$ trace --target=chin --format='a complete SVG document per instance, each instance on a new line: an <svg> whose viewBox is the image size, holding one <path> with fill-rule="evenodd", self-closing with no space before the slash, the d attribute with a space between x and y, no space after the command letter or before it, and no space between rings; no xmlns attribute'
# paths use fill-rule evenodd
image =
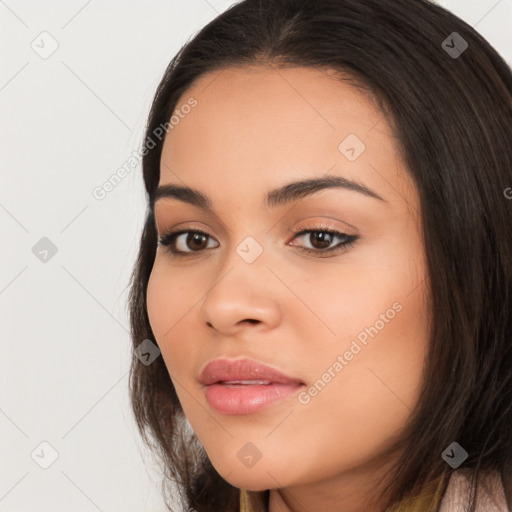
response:
<svg viewBox="0 0 512 512"><path fill-rule="evenodd" d="M251 468L242 467L244 466L237 460L231 464L224 464L220 465L212 463L217 471L227 483L235 487L252 491L262 491L279 486L278 482L282 485L283 475L276 471L272 471L272 467L267 473L269 466L264 464L262 460ZM288 479L286 483L288 486Z"/></svg>
<svg viewBox="0 0 512 512"><path fill-rule="evenodd" d="M223 478L231 485L238 488L243 489L250 491L264 491L274 487L276 487L276 481L267 474L264 477L262 474L261 478L255 477L250 478L250 475L245 476L235 475L233 473L228 476Z"/></svg>

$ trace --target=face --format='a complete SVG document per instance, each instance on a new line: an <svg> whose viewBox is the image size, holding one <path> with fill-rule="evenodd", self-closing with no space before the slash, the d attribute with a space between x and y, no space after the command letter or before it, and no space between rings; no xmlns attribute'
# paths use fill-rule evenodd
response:
<svg viewBox="0 0 512 512"><path fill-rule="evenodd" d="M398 144L385 117L368 96L325 71L302 68L275 69L262 66L204 74L180 99L177 109L194 99L194 108L187 108L164 140L159 186L190 187L209 199L209 206L172 191L155 202L155 219L160 243L146 293L150 324L186 416L218 472L233 485L252 490L324 485L373 471L394 440L398 439L419 394L429 334L427 322L427 283L417 191L400 156ZM203 371L211 361L222 359L225 367L207 372L211 380L205 384ZM284 374L284 380L260 368L254 362Z"/></svg>

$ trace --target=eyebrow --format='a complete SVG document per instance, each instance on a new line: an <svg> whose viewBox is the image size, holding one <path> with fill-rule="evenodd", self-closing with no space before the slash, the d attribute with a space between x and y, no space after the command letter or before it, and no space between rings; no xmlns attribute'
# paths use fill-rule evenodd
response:
<svg viewBox="0 0 512 512"><path fill-rule="evenodd" d="M362 184L343 177L332 176L330 177L315 178L292 182L271 191L267 195L265 199L265 205L270 208L281 206L296 200L312 195L321 190L332 188L341 188L352 191L386 202L379 194ZM212 201L208 196L197 190L186 186L180 186L172 184L160 186L154 191L150 201L152 211L155 204L158 200L165 198L172 198L198 207L207 210L212 211Z"/></svg>

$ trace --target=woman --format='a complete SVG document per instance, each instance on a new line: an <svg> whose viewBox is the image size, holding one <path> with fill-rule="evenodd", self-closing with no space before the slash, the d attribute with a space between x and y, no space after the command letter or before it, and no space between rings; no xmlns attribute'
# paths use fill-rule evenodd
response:
<svg viewBox="0 0 512 512"><path fill-rule="evenodd" d="M142 168L149 205L129 292L133 348L149 338L163 355L147 365L134 356L130 384L133 409L143 439L162 457L166 484L178 484L183 510L228 511L496 511L508 510L512 502L512 305L512 172L512 72L480 34L444 9L424 0L245 0L231 7L201 30L171 61L158 88L148 120Z"/></svg>

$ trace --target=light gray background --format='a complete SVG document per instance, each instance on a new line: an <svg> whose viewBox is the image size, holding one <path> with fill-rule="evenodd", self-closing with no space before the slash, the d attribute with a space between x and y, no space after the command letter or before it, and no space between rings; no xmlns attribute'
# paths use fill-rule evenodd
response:
<svg viewBox="0 0 512 512"><path fill-rule="evenodd" d="M170 59L187 39L233 2L217 0L122 1L104 0L32 1L0 0L0 107L1 153L0 226L3 243L0 281L1 335L0 380L0 512L91 511L156 512L165 510L160 493L160 473L142 447L131 416L127 393L130 346L126 305L128 279L136 253L146 205L139 165L101 201L92 196L93 188L100 186L139 148L150 103L157 84ZM447 0L439 2L476 27L511 64L512 0ZM32 252L33 246L45 236L58 248L56 254L43 263ZM58 458L46 470L39 466L52 462L52 448L58 452ZM57 51L45 59L40 55L58 43Z"/></svg>

